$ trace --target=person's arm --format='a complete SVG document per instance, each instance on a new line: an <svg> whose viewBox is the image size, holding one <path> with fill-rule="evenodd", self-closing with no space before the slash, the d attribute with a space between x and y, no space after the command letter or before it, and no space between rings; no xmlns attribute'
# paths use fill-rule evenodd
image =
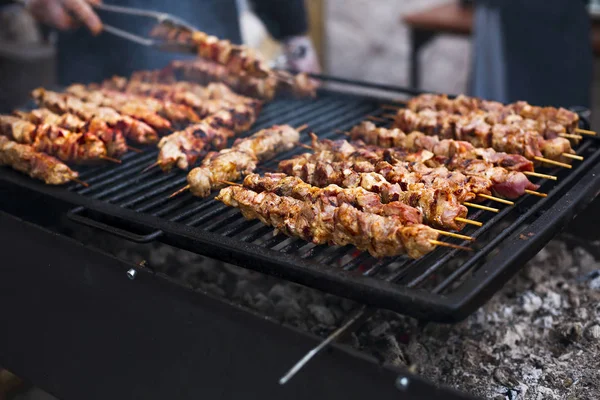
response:
<svg viewBox="0 0 600 400"><path fill-rule="evenodd" d="M282 43L284 52L288 63L287 67L294 70L317 73L321 71L317 55L311 40L307 34L308 28L307 15L305 7L304 0L250 0L251 5L253 10L265 25L268 31L274 38Z"/></svg>

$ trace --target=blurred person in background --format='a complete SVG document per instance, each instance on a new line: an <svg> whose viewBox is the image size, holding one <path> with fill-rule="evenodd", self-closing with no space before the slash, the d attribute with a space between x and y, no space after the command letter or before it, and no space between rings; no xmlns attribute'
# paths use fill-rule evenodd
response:
<svg viewBox="0 0 600 400"><path fill-rule="evenodd" d="M165 53L102 32L103 22L146 37L155 22L151 19L99 11L97 14L92 5L101 0L22 0L26 7L37 20L50 27L60 29L57 41L58 59L58 82L64 85L74 82L100 81L113 75L128 75L135 70L162 68L175 58L181 59L182 55ZM307 34L307 18L303 0L251 0L250 4L271 35L282 44L283 51L288 60L288 68L308 72L318 72L320 68L313 45ZM236 0L179 0L175 1L155 0L114 0L109 4L167 12L188 22L207 33L237 44L241 43L238 5ZM0 5L14 2L7 0L0 0ZM83 24L89 29L74 29Z"/></svg>
<svg viewBox="0 0 600 400"><path fill-rule="evenodd" d="M593 56L590 33L591 25L586 0L475 0L474 41L474 64L471 89L473 95L503 102L522 100L541 105L590 107L593 70Z"/></svg>

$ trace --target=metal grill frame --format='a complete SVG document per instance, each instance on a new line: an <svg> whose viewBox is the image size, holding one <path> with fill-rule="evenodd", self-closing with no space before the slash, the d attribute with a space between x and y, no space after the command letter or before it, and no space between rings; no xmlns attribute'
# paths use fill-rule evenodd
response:
<svg viewBox="0 0 600 400"><path fill-rule="evenodd" d="M475 213L485 224L483 228L468 228L466 233L476 237L494 236L476 245L482 246L465 261L447 271L448 275L427 290L420 287L461 254L455 249L439 249L419 260L399 262L391 272L386 267L391 260L376 261L365 253L355 254L351 248L313 247L298 239L289 239L281 235L270 237L273 228L255 227L260 222L246 222L238 211L208 199L194 201L189 193L169 201L165 198L185 182L185 173L163 174L159 172L150 173L156 178L147 181L138 173L155 159L156 149L150 149L142 154L127 154L122 165L98 167L82 171L82 179L89 179L92 186L86 190L74 184L66 188L47 186L10 170L0 170L0 178L28 189L61 199L77 206L67 214L70 219L108 232L134 242L143 243L159 240L167 244L295 282L372 306L389 309L421 319L443 322L455 322L463 319L483 304L560 230L592 201L600 191L600 150L595 139L586 139L577 151L587 158L569 171L552 171L560 176L557 183L546 182L541 189L552 189L546 199L520 198L514 208L505 208L498 214L486 218L484 212ZM381 115L381 99L350 95L324 90L314 104L309 100L277 100L267 106L252 132L275 123L289 123L296 126L305 123L316 128L320 137L335 138L335 129L345 129L364 119L367 114ZM421 92L395 87L360 83L343 79L326 77L327 80L367 89L385 90L398 95L413 95ZM144 204L149 210L164 205L159 214L187 210L175 221L123 207ZM95 181L111 196L113 202L84 195L95 191ZM283 159L302 151L298 148L277 158ZM514 219L508 227L499 228L499 224L510 218ZM245 241L235 237L250 229ZM205 222L202 228L184 224L187 217L187 224ZM303 111L303 107L310 109L311 121ZM325 254L323 262L314 261L320 254ZM217 232L225 226L227 235ZM145 186L156 189L143 193ZM271 161L266 167L276 166L276 161ZM343 266L335 266L335 260L343 262ZM299 250L309 247L301 257ZM129 182L140 183L131 189ZM281 244L288 253L277 249ZM120 182L117 186L110 186L111 182ZM363 263L370 267L361 270Z"/></svg>

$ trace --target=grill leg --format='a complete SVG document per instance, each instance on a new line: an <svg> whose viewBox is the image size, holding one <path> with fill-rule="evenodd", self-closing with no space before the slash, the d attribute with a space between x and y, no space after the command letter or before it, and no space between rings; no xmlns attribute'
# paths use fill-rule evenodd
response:
<svg viewBox="0 0 600 400"><path fill-rule="evenodd" d="M420 85L420 72L419 55L422 47L428 44L436 35L436 33L430 31L419 29L412 29L410 33L411 49L410 72L410 84L412 88L418 89Z"/></svg>

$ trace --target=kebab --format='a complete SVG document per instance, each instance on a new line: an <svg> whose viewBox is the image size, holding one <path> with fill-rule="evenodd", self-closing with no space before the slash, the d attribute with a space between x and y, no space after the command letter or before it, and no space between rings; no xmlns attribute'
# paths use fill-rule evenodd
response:
<svg viewBox="0 0 600 400"><path fill-rule="evenodd" d="M364 121L349 130L347 134L353 140L361 140L368 144L386 148L397 147L412 151L428 150L437 156L450 157L459 156L464 159L481 159L496 166L502 167L508 170L523 172L527 174L534 171L533 162L518 154L510 154L496 151L492 148L476 148L470 142L450 139L441 139L437 136L431 136L415 131L408 134L397 128L389 129L376 126L373 122Z"/></svg>
<svg viewBox="0 0 600 400"><path fill-rule="evenodd" d="M280 196L288 196L304 201L315 202L322 195L333 196L339 204L345 203L357 208L362 211L384 216L399 216L405 223L416 224L421 224L423 219L421 211L402 202L394 201L383 203L379 194L366 190L360 186L345 188L333 184L322 188L308 184L299 178L280 173L266 173L264 177L257 174L250 174L243 180L243 186L256 192L272 192ZM471 237L444 231L437 231L441 234L466 240L474 240Z"/></svg>
<svg viewBox="0 0 600 400"><path fill-rule="evenodd" d="M439 245L447 245L451 247L460 247L437 241L439 233L426 225L416 224L407 224L398 216L382 216L361 211L345 203L338 205L334 197L322 195L314 202L301 201L288 196L279 196L270 192L257 193L251 190L237 186L231 186L221 190L216 199L229 206L238 208L248 220L258 219L265 224L289 236L300 238L316 244L331 244L341 246L350 244L377 257L395 256L405 254L412 258L418 258L432 251Z"/></svg>
<svg viewBox="0 0 600 400"><path fill-rule="evenodd" d="M31 145L21 144L11 140L4 136L0 136L0 165L4 165L26 174L33 178L41 180L50 185L59 185L67 183L71 181L75 181L85 185L85 183L78 180L78 173L72 170L65 164L56 158L37 151Z"/></svg>
<svg viewBox="0 0 600 400"><path fill-rule="evenodd" d="M140 96L106 89L96 88L96 84L88 87L78 84L67 87L66 92L74 95L83 100L102 106L111 107L122 113L142 120L157 130L166 130L171 129L171 124L178 123L190 123L198 122L200 118L193 109L187 106L174 103L167 100L160 100L147 96Z"/></svg>
<svg viewBox="0 0 600 400"><path fill-rule="evenodd" d="M199 123L189 126L182 130L162 138L158 145L160 149L157 162L151 166L159 165L163 170L168 171L175 165L181 169L185 169L194 164L199 157L203 156L208 148L220 150L226 145L228 139L236 133L248 130L255 120L251 112L244 114L241 108L237 110L222 110L206 118Z"/></svg>
<svg viewBox="0 0 600 400"><path fill-rule="evenodd" d="M106 158L106 149L104 145L98 138L93 135L88 134L74 133L56 126L46 124L36 125L14 116L0 116L0 134L18 143L29 145L36 151L42 152L56 157L66 162L77 163L84 163L101 159Z"/></svg>
<svg viewBox="0 0 600 400"><path fill-rule="evenodd" d="M149 144L158 142L158 135L156 131L143 122L126 115L122 115L112 108L99 106L91 103L85 102L70 94L63 94L46 90L42 88L38 88L31 93L38 104L58 114L71 113L88 122L96 118L105 122L109 128L119 131L128 139L141 144Z"/></svg>
<svg viewBox="0 0 600 400"><path fill-rule="evenodd" d="M580 133L589 134L595 134L594 132L578 129L579 118L578 114L563 108L533 106L524 101L520 101L506 105L498 102L460 95L454 99L450 99L445 95L424 94L413 98L407 102L407 108L415 112L427 110L445 111L454 114L467 115L474 111L485 111L497 123L507 123L516 117L534 122L539 130L547 139L566 134Z"/></svg>
<svg viewBox="0 0 600 400"><path fill-rule="evenodd" d="M509 171L521 172L525 175L554 180L558 180L555 176L533 172L533 162L520 155L497 152L491 148L477 148L468 142L449 139L440 140L438 136L429 136L419 132L414 132L406 134L398 128L390 129L376 127L371 121L365 121L352 128L347 134L354 140L361 140L369 144L386 148L397 147L411 151L417 151L424 149L433 153L439 162L441 156L447 160L481 160L488 164L487 168L501 167ZM476 163L475 161L469 163Z"/></svg>
<svg viewBox="0 0 600 400"><path fill-rule="evenodd" d="M500 124L491 125L486 122L484 114L472 114L465 116L459 116L440 111L424 110L417 113L407 109L400 109L395 117L394 126L406 132L411 132L417 130L429 135L438 135L445 138L468 141L476 147L491 148L500 152L514 153L522 155L528 159L563 166L570 168L570 165L557 161L562 159L563 154L575 154L567 139L561 138L546 140L538 133L534 131L525 131L515 126Z"/></svg>
<svg viewBox="0 0 600 400"><path fill-rule="evenodd" d="M258 163L269 159L281 152L289 150L299 141L300 133L305 127L295 129L288 125L276 125L270 128L262 130L246 138L236 140L231 148L209 153L203 161L202 166L192 170L187 177L188 185L172 195L173 196L189 189L195 196L206 197L214 190L226 186L225 181L234 181L254 171Z"/></svg>
<svg viewBox="0 0 600 400"><path fill-rule="evenodd" d="M417 180L410 183L399 181L391 181L377 171L375 167L368 162L335 162L313 161L308 157L297 157L280 162L279 170L288 175L297 177L310 184L319 187L325 187L332 184L345 188L352 188L361 187L365 190L379 194L383 203L398 201L418 209L422 212L424 220L430 225L451 230L462 230L467 222L480 226L479 222L466 219L469 210L460 201L459 197L455 192L456 188L449 185L445 182L429 186ZM473 200L475 195L467 193L464 195Z"/></svg>
<svg viewBox="0 0 600 400"><path fill-rule="evenodd" d="M278 81L274 75L263 79L250 76L231 73L225 66L212 62L199 59L194 60L175 60L160 72L153 75L149 73L145 76L145 81L152 79L160 79L164 82L173 79L177 76L205 85L211 82L222 82L233 89L237 92L249 96L259 98L265 100L272 100L275 96L278 89ZM301 95L305 93L310 96L314 95L314 89L295 86L292 90L293 94Z"/></svg>
<svg viewBox="0 0 600 400"><path fill-rule="evenodd" d="M531 194L546 197L543 193L535 192L539 186L534 184L521 172L498 167L484 160L463 158L460 153L456 153L451 157L435 156L432 152L425 150L414 153L409 153L403 149L392 148L384 149L359 143L353 145L344 140L340 141L323 140L319 142L317 137L313 136L313 148L318 150L332 152L333 161L365 160L377 165L380 171L384 169L396 179L416 179L409 176L413 172L424 177L426 183L432 179L442 182L451 182L477 195L490 196L490 190L503 197L514 199L526 194ZM471 200L464 198L460 202Z"/></svg>
<svg viewBox="0 0 600 400"><path fill-rule="evenodd" d="M103 82L102 87L106 89L123 91L127 93L152 97L163 100L167 100L193 109L200 117L204 117L223 109L234 108L240 105L247 106L248 112L252 112L256 116L260 110L261 106L260 101L237 95L223 85L219 84L208 89L203 87L197 88L191 88L187 86L171 84L152 83L148 83L135 80L128 80L122 77L114 77Z"/></svg>
<svg viewBox="0 0 600 400"><path fill-rule="evenodd" d="M272 74L272 70L262 58L251 49L245 46L235 45L227 40L220 40L216 37L200 31L193 31L163 24L159 24L150 32L151 36L178 43L194 47L199 56L226 66L228 70L235 74L243 73L260 78L264 78Z"/></svg>
<svg viewBox="0 0 600 400"><path fill-rule="evenodd" d="M44 124L52 125L66 129L73 132L82 133L86 133L94 135L103 142L106 148L107 157L119 157L128 151L128 147L122 133L108 127L106 123L100 119L94 118L87 122L82 120L73 114L67 113L60 115L54 113L47 109L43 108L33 110L29 112L17 111L12 113L22 119L37 125Z"/></svg>

